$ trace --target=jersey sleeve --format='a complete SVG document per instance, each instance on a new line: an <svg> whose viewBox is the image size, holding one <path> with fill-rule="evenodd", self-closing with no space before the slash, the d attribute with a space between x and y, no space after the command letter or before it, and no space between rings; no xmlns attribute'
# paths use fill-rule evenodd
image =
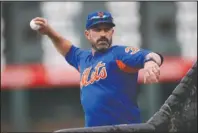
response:
<svg viewBox="0 0 198 133"><path fill-rule="evenodd" d="M73 45L72 46L69 51L66 55L65 58L68 63L72 66L78 70L79 68L80 59L80 55L81 55L83 51L79 48Z"/></svg>
<svg viewBox="0 0 198 133"><path fill-rule="evenodd" d="M136 48L131 46L119 46L115 49L114 53L116 54L116 58L118 62L120 62L124 65L129 67L134 68L140 69L144 67L144 64L145 56L151 52L151 51L143 49Z"/></svg>

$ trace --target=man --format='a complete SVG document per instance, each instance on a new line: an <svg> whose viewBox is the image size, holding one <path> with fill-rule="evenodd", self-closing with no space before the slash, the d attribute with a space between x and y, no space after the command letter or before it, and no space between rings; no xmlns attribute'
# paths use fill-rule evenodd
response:
<svg viewBox="0 0 198 133"><path fill-rule="evenodd" d="M160 68L159 68L162 63L163 59L160 55L150 51L131 47L132 46L126 46L112 45L112 38L114 31L113 27L115 26L112 16L109 12L95 12L89 14L87 20L85 35L91 45L91 50L83 50L73 45L69 40L65 39L50 26L45 19L41 18L35 18L34 20L36 24L40 25L41 28L39 30L40 33L48 36L52 41L57 50L63 55L68 63L77 69L80 73L81 102L85 115L85 126L88 127L93 126L114 125L123 124L140 123L140 113L135 96L136 98L136 92L138 72L139 69L144 68L145 71L144 76L144 83L157 83L159 80L160 72ZM64 76L70 76L69 74Z"/></svg>

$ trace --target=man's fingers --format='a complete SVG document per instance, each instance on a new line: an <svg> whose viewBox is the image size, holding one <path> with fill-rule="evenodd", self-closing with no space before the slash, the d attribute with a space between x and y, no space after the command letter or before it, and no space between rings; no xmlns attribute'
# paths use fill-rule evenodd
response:
<svg viewBox="0 0 198 133"><path fill-rule="evenodd" d="M44 23L46 22L46 19L39 17L37 17L32 20L36 21L40 21Z"/></svg>
<svg viewBox="0 0 198 133"><path fill-rule="evenodd" d="M144 75L144 83L150 83L148 84L153 83L157 83L159 80L159 73L157 68L151 67L153 68L147 69L147 70Z"/></svg>
<svg viewBox="0 0 198 133"><path fill-rule="evenodd" d="M153 69L155 72L160 72L160 70L159 66L154 66Z"/></svg>
<svg viewBox="0 0 198 133"><path fill-rule="evenodd" d="M144 67L145 72L144 77L144 83L157 83L159 80L160 72L160 68L158 64L154 62L150 61L152 62L147 62Z"/></svg>
<svg viewBox="0 0 198 133"><path fill-rule="evenodd" d="M32 20L36 23L35 24L40 26L38 30L39 33L46 35L50 32L51 28L50 30L50 26L45 18L37 17Z"/></svg>
<svg viewBox="0 0 198 133"><path fill-rule="evenodd" d="M46 24L40 21L35 21L35 24L37 24L41 26L44 26Z"/></svg>
<svg viewBox="0 0 198 133"><path fill-rule="evenodd" d="M160 69L157 65L156 67L153 67L152 70L156 75L157 76L159 77L160 73Z"/></svg>
<svg viewBox="0 0 198 133"><path fill-rule="evenodd" d="M159 82L160 72L160 67L158 66L156 67L155 68L157 72L156 71L156 76Z"/></svg>
<svg viewBox="0 0 198 133"><path fill-rule="evenodd" d="M147 83L148 81L147 82L149 75L148 71L145 71L144 76L144 83Z"/></svg>
<svg viewBox="0 0 198 133"><path fill-rule="evenodd" d="M158 81L155 75L152 71L148 72L150 71L146 71L144 75L144 83L149 83L147 84L153 83Z"/></svg>
<svg viewBox="0 0 198 133"><path fill-rule="evenodd" d="M153 69L149 71L150 76L149 77L149 81L152 83L158 82L157 76L156 75L153 71Z"/></svg>

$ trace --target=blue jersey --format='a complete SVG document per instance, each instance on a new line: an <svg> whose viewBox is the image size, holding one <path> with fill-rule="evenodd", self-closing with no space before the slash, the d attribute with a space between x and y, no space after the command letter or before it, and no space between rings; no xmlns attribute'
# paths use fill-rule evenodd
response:
<svg viewBox="0 0 198 133"><path fill-rule="evenodd" d="M144 67L144 62L145 56L151 51L131 47L125 46L119 46L115 45L110 48L104 53L98 53L92 54L91 50L83 50L74 46L72 46L70 50L65 57L68 63L77 69L80 73L81 102L85 115L85 127L98 126L111 125L141 123L140 115L140 111L137 104L136 97L136 91L138 74L138 70Z"/></svg>

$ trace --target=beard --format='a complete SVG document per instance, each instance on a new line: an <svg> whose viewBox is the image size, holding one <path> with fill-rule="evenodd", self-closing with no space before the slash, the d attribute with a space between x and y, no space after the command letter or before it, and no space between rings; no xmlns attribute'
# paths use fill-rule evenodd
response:
<svg viewBox="0 0 198 133"><path fill-rule="evenodd" d="M107 52L106 51L112 44L112 38L110 39L108 39L104 37L101 37L103 38L98 39L96 43L92 43L92 47L95 51L105 53L103 52Z"/></svg>

